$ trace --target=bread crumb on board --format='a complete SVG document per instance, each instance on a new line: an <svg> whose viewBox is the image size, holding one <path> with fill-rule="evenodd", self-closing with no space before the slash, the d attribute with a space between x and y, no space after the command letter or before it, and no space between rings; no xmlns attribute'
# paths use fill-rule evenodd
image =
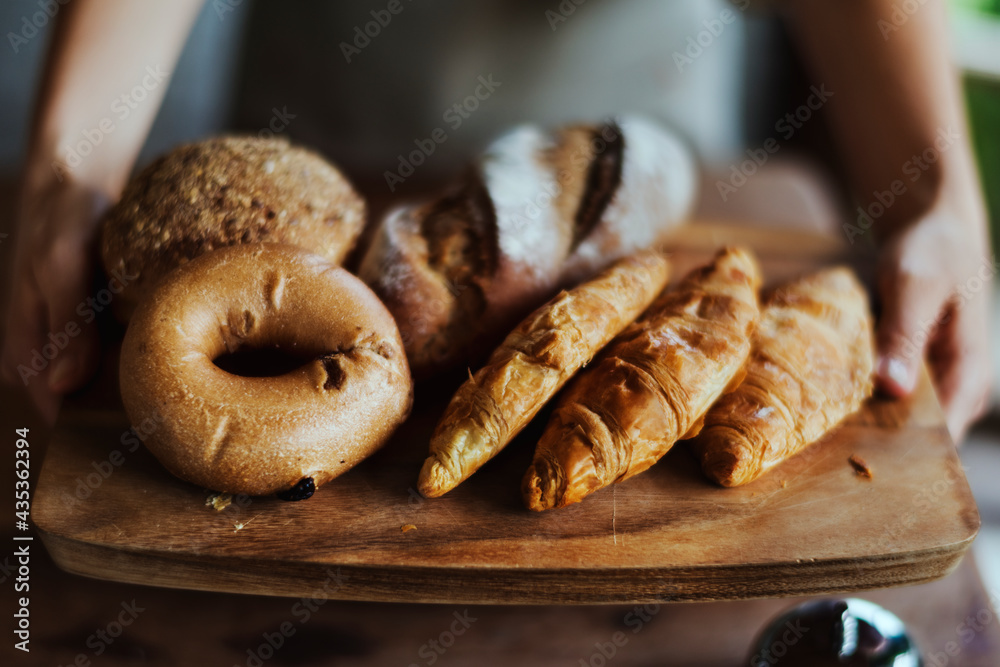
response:
<svg viewBox="0 0 1000 667"><path fill-rule="evenodd" d="M408 532L417 529L416 525L412 524L405 524L400 527L401 532Z"/></svg>
<svg viewBox="0 0 1000 667"><path fill-rule="evenodd" d="M251 522L260 516L260 514L256 514L245 522L235 522L233 525L234 528L233 533L236 533L243 529Z"/></svg>
<svg viewBox="0 0 1000 667"><path fill-rule="evenodd" d="M218 511L222 511L232 503L232 495L227 493L211 493L206 499L205 506L209 506Z"/></svg>
<svg viewBox="0 0 1000 667"><path fill-rule="evenodd" d="M867 479L872 479L873 475L872 471L866 462L859 456L853 453L848 460L857 475Z"/></svg>
<svg viewBox="0 0 1000 667"><path fill-rule="evenodd" d="M781 488L786 488L787 486L787 480L781 480L780 484Z"/></svg>

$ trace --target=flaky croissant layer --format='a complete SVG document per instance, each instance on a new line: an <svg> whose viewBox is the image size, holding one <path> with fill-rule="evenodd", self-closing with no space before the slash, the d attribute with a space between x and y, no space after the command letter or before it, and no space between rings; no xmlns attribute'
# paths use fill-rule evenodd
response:
<svg viewBox="0 0 1000 667"><path fill-rule="evenodd" d="M644 311L662 290L668 279L669 266L665 257L657 251L644 251L620 260L595 278L557 296L523 320L491 356L487 364L461 386L450 402L431 438L430 453L420 473L417 489L426 497L436 497L446 493L468 477L509 443L576 371L588 363L603 346Z"/></svg>
<svg viewBox="0 0 1000 667"><path fill-rule="evenodd" d="M757 263L749 251L735 247L721 250L712 263L688 275L677 288L662 295L643 316L615 338L593 364L572 381L558 403L537 447L534 459L523 480L522 491L526 505L537 512L578 502L594 491L646 470L663 456L677 440L696 431L705 412L720 395L738 382L751 348L751 336L757 322L760 275Z"/></svg>
<svg viewBox="0 0 1000 667"><path fill-rule="evenodd" d="M754 480L766 471L821 438L848 415L856 411L871 394L874 348L871 317L866 292L849 268L837 267L818 272L778 289L766 301L756 333L745 380L735 391L723 397L706 415L703 431L690 443L707 477L724 486L738 486Z"/></svg>

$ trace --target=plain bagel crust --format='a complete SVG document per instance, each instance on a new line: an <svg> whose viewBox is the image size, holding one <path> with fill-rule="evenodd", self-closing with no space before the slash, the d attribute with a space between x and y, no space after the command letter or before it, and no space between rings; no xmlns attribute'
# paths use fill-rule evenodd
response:
<svg viewBox="0 0 1000 667"><path fill-rule="evenodd" d="M112 306L117 316L125 322L139 303L171 269L217 247L266 241L301 246L338 265L352 249L366 221L366 205L344 176L319 155L283 140L248 137L220 137L181 146L160 157L131 180L118 203L109 212L103 223L101 246L102 262L107 273L121 278L126 285Z"/></svg>
<svg viewBox="0 0 1000 667"><path fill-rule="evenodd" d="M377 297L356 277L316 255L281 243L225 247L194 259L168 275L135 312L123 342L120 367L121 396L132 424L152 418L161 424L145 441L147 448L176 476L215 491L261 495L319 486L347 470L379 448L408 414L412 403L412 381L396 323ZM306 359L297 369L274 377L249 377L229 373L212 362L228 352L278 348Z"/></svg>

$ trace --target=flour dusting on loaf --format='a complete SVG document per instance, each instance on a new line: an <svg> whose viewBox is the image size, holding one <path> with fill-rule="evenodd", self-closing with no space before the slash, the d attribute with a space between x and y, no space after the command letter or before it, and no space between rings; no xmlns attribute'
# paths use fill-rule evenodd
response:
<svg viewBox="0 0 1000 667"><path fill-rule="evenodd" d="M480 357L499 342L519 320L559 291L589 278L619 258L656 245L686 217L695 193L696 170L681 140L648 120L626 117L600 124L564 126L547 131L533 126L518 126L491 144L464 177L434 201L391 212L377 228L358 273L384 301L398 322L414 374L421 378Z"/></svg>
<svg viewBox="0 0 1000 667"><path fill-rule="evenodd" d="M553 137L533 126L522 126L512 131L497 141L487 150L482 159L483 182L493 202L500 250L509 259L520 264L531 279L545 279L554 269L551 260L552 252L562 241L554 210L548 204L558 190L558 184L553 175L542 161L542 156L553 147Z"/></svg>
<svg viewBox="0 0 1000 667"><path fill-rule="evenodd" d="M565 263L563 276L565 280L578 281L590 274L609 257L620 257L653 245L662 237L665 229L688 216L697 188L697 169L692 156L677 136L666 132L646 119L630 116L619 120L615 129L623 136L624 153L620 183L602 217L600 227L580 242Z"/></svg>

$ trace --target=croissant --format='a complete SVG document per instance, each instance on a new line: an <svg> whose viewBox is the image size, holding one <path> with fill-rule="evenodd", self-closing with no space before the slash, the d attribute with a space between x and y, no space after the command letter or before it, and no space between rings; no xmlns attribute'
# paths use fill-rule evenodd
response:
<svg viewBox="0 0 1000 667"><path fill-rule="evenodd" d="M698 421L722 392L736 383L750 352L750 339L758 317L759 270L753 256L744 249L725 249L707 266L688 275L675 290L664 293L640 319L625 329L602 353L596 363L574 379L560 399L536 449L533 461L523 480L522 491L526 505L536 511L564 506L581 500L590 493L643 471L662 457L676 441L697 428Z"/></svg>
<svg viewBox="0 0 1000 667"><path fill-rule="evenodd" d="M663 289L668 279L669 266L665 257L657 251L646 251L620 260L595 278L569 291L564 291L522 321L491 356L486 365L462 385L452 399L431 438L430 453L419 474L418 489L425 497L439 497L466 479L512 440L574 373L583 366L620 331L642 313Z"/></svg>
<svg viewBox="0 0 1000 667"><path fill-rule="evenodd" d="M733 392L723 397L707 414L703 431L690 444L708 477L725 487L745 484L822 437L846 416L857 410L872 392L873 344L872 322L866 292L849 268L839 267L821 271L777 290L766 301L754 339L753 350L744 381Z"/></svg>

